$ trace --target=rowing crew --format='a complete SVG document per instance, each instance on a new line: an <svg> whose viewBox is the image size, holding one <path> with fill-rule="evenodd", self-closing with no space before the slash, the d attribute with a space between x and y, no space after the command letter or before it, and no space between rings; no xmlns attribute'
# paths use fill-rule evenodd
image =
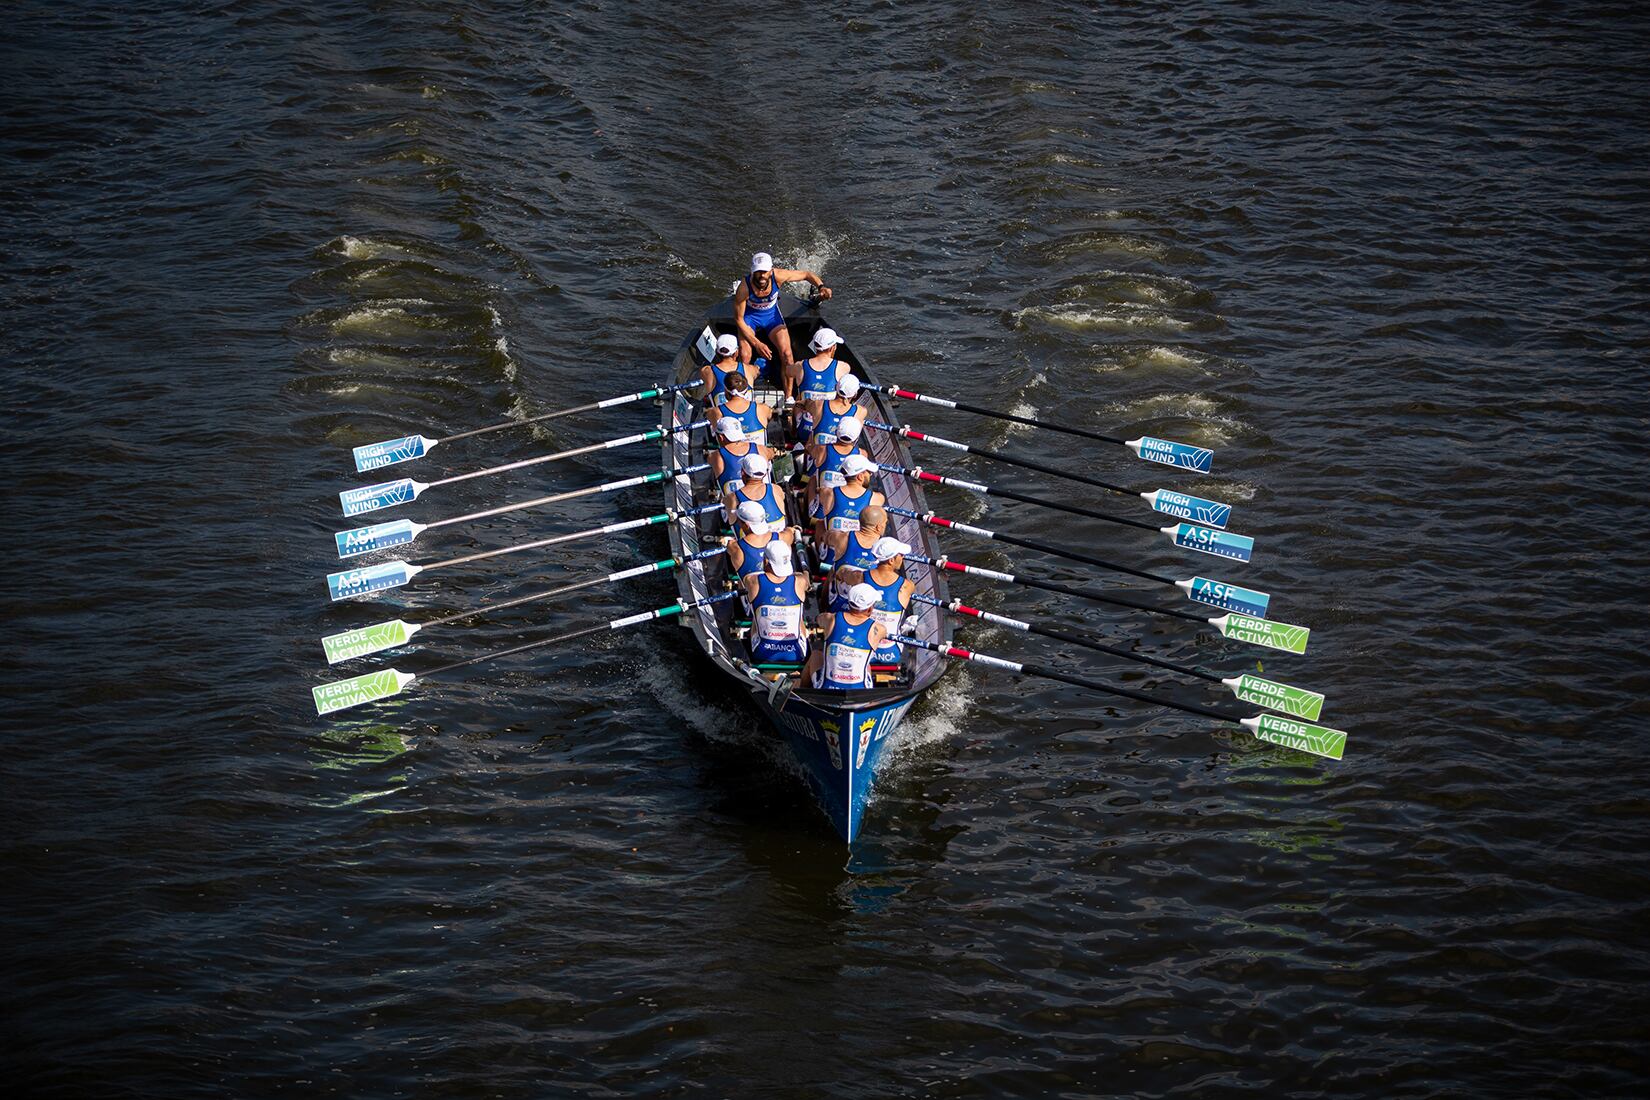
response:
<svg viewBox="0 0 1650 1100"><path fill-rule="evenodd" d="M758 664L806 664L803 673L817 689L854 690L873 686L875 672L899 667L902 649L890 640L897 635L916 586L903 573L910 545L884 534L887 518L883 507L868 507L862 515L862 528L834 541L838 559L813 634L824 639L820 650L811 653L803 619L810 578L794 569L794 550L800 528L774 530L761 502L746 500L737 509L739 531L728 543L728 557L739 578L753 616L749 641L752 656Z"/></svg>

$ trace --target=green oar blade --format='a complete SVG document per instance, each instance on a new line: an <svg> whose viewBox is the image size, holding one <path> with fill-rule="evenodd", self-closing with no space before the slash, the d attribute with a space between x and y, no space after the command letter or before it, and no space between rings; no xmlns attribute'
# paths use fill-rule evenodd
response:
<svg viewBox="0 0 1650 1100"><path fill-rule="evenodd" d="M1238 699L1309 721L1315 721L1320 717L1324 695L1245 673L1235 678L1221 680Z"/></svg>
<svg viewBox="0 0 1650 1100"><path fill-rule="evenodd" d="M322 643L329 665L376 653L404 644L420 629L420 625L398 620L391 620L324 637Z"/></svg>
<svg viewBox="0 0 1650 1100"><path fill-rule="evenodd" d="M1265 714L1241 720L1241 724L1252 731L1257 739L1334 760L1341 760L1347 735L1344 731L1306 723L1278 715Z"/></svg>
<svg viewBox="0 0 1650 1100"><path fill-rule="evenodd" d="M341 710L390 697L399 693L415 679L414 675L402 673L392 667L315 687L312 692L318 715L325 715Z"/></svg>
<svg viewBox="0 0 1650 1100"><path fill-rule="evenodd" d="M1292 653L1301 654L1305 652L1310 632L1309 628L1236 613L1231 613L1209 621L1226 637Z"/></svg>

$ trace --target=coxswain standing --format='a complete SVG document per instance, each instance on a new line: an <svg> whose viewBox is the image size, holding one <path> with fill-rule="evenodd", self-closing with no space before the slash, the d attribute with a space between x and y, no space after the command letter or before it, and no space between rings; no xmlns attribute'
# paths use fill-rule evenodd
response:
<svg viewBox="0 0 1650 1100"><path fill-rule="evenodd" d="M791 545L774 535L762 555L763 567L746 575L744 580L746 600L753 614L749 645L754 660L759 663L802 663L808 657L808 647L803 625L804 604L809 582L805 574L795 571Z"/></svg>
<svg viewBox="0 0 1650 1100"><path fill-rule="evenodd" d="M742 373L753 386L756 379L756 367L738 362L739 340L732 334L723 334L717 338L715 349L715 359L701 370L700 375L707 404L713 412L718 409L724 392L726 379L733 373Z"/></svg>
<svg viewBox="0 0 1650 1100"><path fill-rule="evenodd" d="M720 441L717 449L708 457L720 495L725 495L734 491L742 481L741 464L744 458L751 454L759 454L771 463L773 456L772 448L751 443L745 435L742 422L734 417L724 416L714 424Z"/></svg>
<svg viewBox="0 0 1650 1100"><path fill-rule="evenodd" d="M833 329L822 326L811 339L810 348L815 354L796 365L793 376L787 379L787 396L791 396L793 385L797 391L796 420L799 438L807 439L809 422L817 420L817 408L836 396L843 380L853 376L850 364L836 358L835 351L842 342Z"/></svg>
<svg viewBox="0 0 1650 1100"><path fill-rule="evenodd" d="M843 459L842 470L846 483L836 488L822 487L818 489L818 519L816 519L815 545L824 545L828 531L857 531L862 510L869 505L885 505L885 499L882 493L871 488L870 483L875 465L862 454L852 454Z"/></svg>
<svg viewBox="0 0 1650 1100"><path fill-rule="evenodd" d="M874 681L871 666L873 656L886 640L886 633L872 613L880 599L878 589L868 584L858 584L848 591L845 608L841 612L823 614L818 622L824 642L809 659L804 675L814 688L832 690L859 690L873 687Z"/></svg>
<svg viewBox="0 0 1650 1100"><path fill-rule="evenodd" d="M740 507L747 502L757 503L763 508L771 531L781 531L785 526L785 514L775 486L769 481L770 462L761 454L749 454L740 462L741 480L739 485L725 496L726 513L730 523L738 516Z"/></svg>
<svg viewBox="0 0 1650 1100"><path fill-rule="evenodd" d="M763 556L769 546L778 541L789 547L793 545L800 528L790 528L778 531L773 530L765 508L759 502L747 500L737 508L735 534L725 539L729 563L742 580L762 568Z"/></svg>
<svg viewBox="0 0 1650 1100"><path fill-rule="evenodd" d="M818 288L820 300L830 300L832 293L817 274L810 271L775 268L771 257L766 251L753 254L749 274L742 279L734 294L734 316L740 340L740 358L745 363L752 363L753 355L773 362L777 358L787 398L793 397L792 369L793 356L788 333L779 303L781 286L789 282L805 281Z"/></svg>
<svg viewBox="0 0 1650 1100"><path fill-rule="evenodd" d="M732 417L740 421L746 438L754 444L767 445L767 427L773 411L767 404L753 400L750 381L738 373L730 373L726 379L721 397L721 408L724 416Z"/></svg>

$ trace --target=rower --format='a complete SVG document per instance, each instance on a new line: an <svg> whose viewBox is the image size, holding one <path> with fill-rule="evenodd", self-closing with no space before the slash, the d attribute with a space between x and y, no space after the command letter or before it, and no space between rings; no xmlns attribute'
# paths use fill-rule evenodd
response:
<svg viewBox="0 0 1650 1100"><path fill-rule="evenodd" d="M792 351L788 333L779 303L781 286L790 282L805 281L819 289L818 297L823 300L831 299L832 293L816 273L805 270L778 269L774 267L771 255L760 251L752 256L749 273L740 282L734 294L734 318L740 341L740 359L749 364L754 354L770 361L776 360L784 379L787 399L793 394Z"/></svg>
<svg viewBox="0 0 1650 1100"><path fill-rule="evenodd" d="M833 601L855 583L864 579L863 574L875 564L873 549L877 541L886 534L887 513L884 507L877 505L868 505L860 512L858 530L829 532L819 553L820 565L833 569L833 584L830 597Z"/></svg>
<svg viewBox="0 0 1650 1100"><path fill-rule="evenodd" d="M804 413L799 429L799 438L807 440L809 446L827 445L835 440L839 423L845 419L854 419L863 423L865 415L856 402L862 387L857 376L850 374L838 381L836 394L827 402L810 404Z"/></svg>
<svg viewBox="0 0 1650 1100"><path fill-rule="evenodd" d="M775 486L768 480L771 468L768 459L760 454L749 454L743 458L740 465L741 481L737 487L725 494L725 504L730 523L737 516L739 507L747 502L755 502L762 506L769 525L769 530L778 531L785 527L785 514Z"/></svg>
<svg viewBox="0 0 1650 1100"><path fill-rule="evenodd" d="M871 488L870 483L875 465L862 454L852 454L843 459L842 470L845 480L843 485L835 488L819 487L815 537L816 545L822 545L829 531L853 531L858 529L860 512L868 505L885 505L885 499L882 493Z"/></svg>
<svg viewBox="0 0 1650 1100"><path fill-rule="evenodd" d="M899 635L904 617L910 606L916 584L904 576L905 555L911 552L912 546L893 537L881 537L873 546L874 566L859 582L875 588L879 593L879 601L872 610L873 616L882 628L885 636L872 658L873 664L881 666L898 666L902 659L902 647L892 639Z"/></svg>
<svg viewBox="0 0 1650 1100"><path fill-rule="evenodd" d="M729 563L741 580L761 570L765 550L775 542L781 542L788 547L794 545L798 528L773 531L765 509L759 502L747 500L738 507L736 514L737 523L734 535L724 539Z"/></svg>
<svg viewBox="0 0 1650 1100"><path fill-rule="evenodd" d="M838 488L846 481L841 465L851 454L864 454L864 450L860 445L863 423L858 417L844 417L836 426L833 443L821 443L808 451L808 467L811 472L808 493L810 516L818 519L818 492L821 487Z"/></svg>
<svg viewBox="0 0 1650 1100"><path fill-rule="evenodd" d="M886 639L885 631L873 616L873 609L881 599L878 589L868 584L858 584L848 591L845 608L841 612L823 614L818 622L824 642L810 657L804 673L816 689L849 691L873 687L872 657Z"/></svg>
<svg viewBox="0 0 1650 1100"><path fill-rule="evenodd" d="M710 454L709 459L719 494L725 495L735 490L742 480L740 469L743 459L750 454L758 454L767 459L771 466L773 449L752 443L746 436L741 421L734 417L724 416L714 424L720 441L716 450Z"/></svg>
<svg viewBox="0 0 1650 1100"><path fill-rule="evenodd" d="M740 421L747 439L762 446L767 443L766 428L773 411L769 405L754 400L750 381L739 373L730 373L724 383L724 391L721 397L722 415L736 418Z"/></svg>
<svg viewBox="0 0 1650 1100"><path fill-rule="evenodd" d="M777 536L771 536L762 557L762 569L750 572L744 579L746 598L753 615L748 647L756 663L802 664L808 657L807 637L802 628L805 598L809 582L807 576L794 570L791 545Z"/></svg>
<svg viewBox="0 0 1650 1100"><path fill-rule="evenodd" d="M794 378L787 381L787 396L791 394L792 384L799 390L797 398L799 436L807 439L807 433L802 427L816 407L829 401L837 394L842 379L853 375L849 364L836 358L835 351L842 342L833 329L823 326L814 335L809 345L814 354L797 365L794 371Z"/></svg>
<svg viewBox="0 0 1650 1100"><path fill-rule="evenodd" d="M726 377L735 372L744 374L748 382L755 383L756 373L754 366L738 362L739 342L734 334L723 334L717 338L715 349L715 359L699 371L707 403L714 412L719 407Z"/></svg>

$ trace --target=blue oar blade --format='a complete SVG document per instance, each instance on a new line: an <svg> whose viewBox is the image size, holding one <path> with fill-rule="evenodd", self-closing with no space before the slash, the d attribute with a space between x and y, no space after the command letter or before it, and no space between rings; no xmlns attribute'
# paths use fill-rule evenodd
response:
<svg viewBox="0 0 1650 1100"><path fill-rule="evenodd" d="M1187 523L1181 523L1172 528L1163 529L1178 547L1241 562L1248 562L1251 558L1254 540L1250 537Z"/></svg>
<svg viewBox="0 0 1650 1100"><path fill-rule="evenodd" d="M339 558L345 559L378 550L409 543L415 539L422 527L409 520L403 519L336 533L335 538Z"/></svg>
<svg viewBox="0 0 1650 1100"><path fill-rule="evenodd" d="M1209 473L1212 468L1212 449L1194 447L1173 441L1149 437L1143 437L1124 444L1142 459L1196 472Z"/></svg>
<svg viewBox="0 0 1650 1100"><path fill-rule="evenodd" d="M326 577L331 600L336 601L358 597L387 589L406 585L420 568L399 559L379 564L332 574Z"/></svg>
<svg viewBox="0 0 1650 1100"><path fill-rule="evenodd" d="M363 472L423 457L439 442L419 435L413 435L361 446L352 449L357 472Z"/></svg>
<svg viewBox="0 0 1650 1100"><path fill-rule="evenodd" d="M1190 580L1176 582L1177 587L1183 589L1192 600L1225 610L1264 618L1271 597L1266 593L1202 577L1195 577Z"/></svg>
<svg viewBox="0 0 1650 1100"><path fill-rule="evenodd" d="M1229 521L1232 506L1224 503L1164 489L1160 489L1140 495L1157 511L1185 520L1223 529Z"/></svg>
<svg viewBox="0 0 1650 1100"><path fill-rule="evenodd" d="M394 481L343 491L339 495L344 516L350 517L412 501L425 486L411 479L401 479Z"/></svg>

